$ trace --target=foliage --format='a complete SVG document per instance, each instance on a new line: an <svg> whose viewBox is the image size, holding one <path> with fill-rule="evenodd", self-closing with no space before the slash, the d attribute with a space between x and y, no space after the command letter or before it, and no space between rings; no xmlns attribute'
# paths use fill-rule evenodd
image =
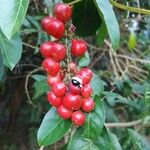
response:
<svg viewBox="0 0 150 150"><path fill-rule="evenodd" d="M36 69L40 66L42 59L39 53L39 47L42 42L52 40L49 36L41 30L40 21L45 15L52 14L52 7L61 0L53 0L31 1L29 4L29 0L4 0L0 6L0 100L0 112L1 116L0 123L0 149L38 149L40 145L52 149L55 143L55 148L60 149L72 150L76 149L91 150L114 150L129 149L146 150L150 149L149 140L149 125L150 121L149 117L150 107L150 43L150 17L148 16L132 13L132 8L130 13L112 7L109 0L75 0L63 0L63 2L73 4L73 12L72 21L76 28L76 34L80 37L84 37L88 44L88 52L76 61L79 67L89 66L94 72L91 84L93 91L92 96L95 102L95 109L91 112L86 114L86 123L81 127L75 128L69 120L64 120L58 116L55 109L49 105L46 100L45 96L49 88L46 81L46 75L42 72L33 72L34 68ZM131 120L137 120L137 124L131 126L127 126L110 128L107 123L122 122L126 125L126 122L132 123ZM124 0L123 4L135 7L139 7L135 1L128 1ZM146 8L150 7L148 0L142 1L139 2L141 8ZM29 91L29 96L26 98L24 87ZM33 70L28 81L26 77ZM29 97L32 101L28 105Z"/></svg>

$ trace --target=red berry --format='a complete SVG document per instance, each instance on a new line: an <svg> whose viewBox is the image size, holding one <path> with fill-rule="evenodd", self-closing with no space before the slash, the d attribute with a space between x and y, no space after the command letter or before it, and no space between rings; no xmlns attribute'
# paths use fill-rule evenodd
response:
<svg viewBox="0 0 150 150"><path fill-rule="evenodd" d="M55 18L54 19L50 21L47 25L47 26L46 30L47 28L46 32L50 35L57 39L59 39L63 37L64 35L65 30L65 26L64 23L59 20Z"/></svg>
<svg viewBox="0 0 150 150"><path fill-rule="evenodd" d="M62 105L58 107L57 110L58 114L63 118L65 119L69 119L71 117L72 113L72 111L67 109Z"/></svg>
<svg viewBox="0 0 150 150"><path fill-rule="evenodd" d="M70 71L73 73L76 73L77 71L77 65L75 63L71 62L69 64Z"/></svg>
<svg viewBox="0 0 150 150"><path fill-rule="evenodd" d="M73 56L79 57L83 55L87 49L87 45L85 41L84 40L80 40L74 39L73 38L71 48L71 52Z"/></svg>
<svg viewBox="0 0 150 150"><path fill-rule="evenodd" d="M81 90L82 89L77 86L74 86L71 82L69 85L69 91L73 94L77 95L80 94Z"/></svg>
<svg viewBox="0 0 150 150"><path fill-rule="evenodd" d="M43 18L43 20L41 22L42 29L45 31L47 31L47 26L48 28L47 24L54 19L51 17L47 17Z"/></svg>
<svg viewBox="0 0 150 150"><path fill-rule="evenodd" d="M47 97L48 101L52 106L57 107L61 105L62 103L62 99L61 98L57 98L53 92L48 92Z"/></svg>
<svg viewBox="0 0 150 150"><path fill-rule="evenodd" d="M81 96L85 99L90 97L92 92L92 88L91 88L90 84L88 84L84 86L81 91Z"/></svg>
<svg viewBox="0 0 150 150"><path fill-rule="evenodd" d="M53 76L48 76L47 82L49 86L52 86L57 83L61 82L61 78L59 74L57 76L51 77Z"/></svg>
<svg viewBox="0 0 150 150"><path fill-rule="evenodd" d="M58 83L57 83L52 86L52 90L56 96L57 97L61 97L65 96L65 95L67 91L67 86L64 84L66 83L60 82Z"/></svg>
<svg viewBox="0 0 150 150"><path fill-rule="evenodd" d="M94 107L94 101L90 98L86 99L84 99L82 103L82 110L86 112L90 112Z"/></svg>
<svg viewBox="0 0 150 150"><path fill-rule="evenodd" d="M65 58L66 54L66 49L63 44L57 43L56 42L53 46L53 48L51 52L51 58L52 58L57 61L61 61Z"/></svg>
<svg viewBox="0 0 150 150"><path fill-rule="evenodd" d="M43 69L47 71L48 74L52 76L56 76L59 71L60 71L60 67L59 63L54 60L50 58L46 58L42 63L42 65Z"/></svg>
<svg viewBox="0 0 150 150"><path fill-rule="evenodd" d="M66 72L62 71L60 73L61 80L63 80L65 77L65 73Z"/></svg>
<svg viewBox="0 0 150 150"><path fill-rule="evenodd" d="M48 58L51 57L52 50L53 48L54 42L44 42L40 47L40 51L42 55L44 58Z"/></svg>
<svg viewBox="0 0 150 150"><path fill-rule="evenodd" d="M61 22L65 22L70 19L70 18L72 14L72 10L70 6L68 4L58 3L54 8L54 13L57 19L63 21Z"/></svg>
<svg viewBox="0 0 150 150"><path fill-rule="evenodd" d="M76 76L82 79L83 83L84 84L88 84L91 80L93 74L91 70L87 68L84 68L82 69L78 72Z"/></svg>
<svg viewBox="0 0 150 150"><path fill-rule="evenodd" d="M75 111L72 115L71 119L73 123L77 125L78 126L84 125L83 124L85 120L85 116L83 112L79 111Z"/></svg>
<svg viewBox="0 0 150 150"><path fill-rule="evenodd" d="M63 100L63 105L68 109L73 110L77 110L81 107L82 103L82 100L80 96L78 95L74 95L70 93L66 95Z"/></svg>

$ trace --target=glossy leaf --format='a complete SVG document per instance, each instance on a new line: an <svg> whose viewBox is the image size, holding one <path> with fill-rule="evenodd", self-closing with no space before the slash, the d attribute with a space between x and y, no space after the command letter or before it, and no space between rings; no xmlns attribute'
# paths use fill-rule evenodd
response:
<svg viewBox="0 0 150 150"><path fill-rule="evenodd" d="M89 113L87 113L86 118L86 120L84 126L84 133L83 135L85 138L93 140L99 136L103 128L105 120L105 108L102 102L99 97L95 96L94 100L95 104L95 106L94 110Z"/></svg>
<svg viewBox="0 0 150 150"><path fill-rule="evenodd" d="M83 1L76 3L73 8L73 13L72 18L74 26L75 24L76 30L76 34L80 36L87 36L96 34L96 32L100 26L102 22L101 17L99 15L95 5L93 1L94 0L83 0Z"/></svg>
<svg viewBox="0 0 150 150"><path fill-rule="evenodd" d="M1 29L7 38L9 39L19 30L21 25L23 21L28 7L29 1L30 0L5 0L1 2L0 8L0 12L1 16L0 19L0 23Z"/></svg>
<svg viewBox="0 0 150 150"><path fill-rule="evenodd" d="M129 136L134 145L134 148L136 146L138 150L149 150L150 149L150 145L146 139L141 135L135 131L131 129L128 129Z"/></svg>
<svg viewBox="0 0 150 150"><path fill-rule="evenodd" d="M78 66L81 67L85 67L89 65L90 63L90 57L88 52L87 52L84 54L85 55L81 57L78 62Z"/></svg>
<svg viewBox="0 0 150 150"><path fill-rule="evenodd" d="M89 140L82 137L83 129L79 128L70 140L68 146L67 145L67 150L78 150L76 149L81 150L99 150L99 148L91 141L93 140Z"/></svg>
<svg viewBox="0 0 150 150"><path fill-rule="evenodd" d="M100 28L98 29L96 39L98 45L101 45L106 37L107 35L107 28L104 21L103 22Z"/></svg>
<svg viewBox="0 0 150 150"><path fill-rule="evenodd" d="M56 109L55 108L51 108L50 110L45 116L38 131L37 140L38 138L38 144L41 146L47 146L52 144L58 141L66 134L69 129L71 125L71 121L69 120L65 120L57 115Z"/></svg>
<svg viewBox="0 0 150 150"><path fill-rule="evenodd" d="M16 64L17 64L21 57L22 51L22 43L21 39L18 34L16 34L9 40L6 38L4 34L0 31L0 47L1 53L3 60L4 65L6 66L12 70Z"/></svg>
<svg viewBox="0 0 150 150"><path fill-rule="evenodd" d="M33 97L34 100L45 94L46 94L49 89L49 87L46 80L39 80L41 81L36 81L34 84L34 89L35 91Z"/></svg>
<svg viewBox="0 0 150 150"><path fill-rule="evenodd" d="M103 91L104 93L104 86L102 81L98 75L95 74L94 73L91 81L91 85L93 90L93 95L98 95L102 94Z"/></svg>
<svg viewBox="0 0 150 150"><path fill-rule="evenodd" d="M33 77L32 78L39 82L43 80L46 80L48 78L44 75L39 74L35 74L31 76Z"/></svg>
<svg viewBox="0 0 150 150"><path fill-rule="evenodd" d="M103 16L103 20L104 20L107 27L107 30L111 40L113 48L115 49L118 48L119 44L120 36L119 26L115 15L111 5L110 6L109 0L93 0L95 3L99 12L99 15L102 16Z"/></svg>
<svg viewBox="0 0 150 150"><path fill-rule="evenodd" d="M116 150L122 150L121 146L116 135L110 132L108 133L111 141L115 149Z"/></svg>
<svg viewBox="0 0 150 150"><path fill-rule="evenodd" d="M93 141L96 146L100 148L100 150L116 150L113 145L113 144L110 139L107 129L104 127L101 134L98 136L100 137L98 137Z"/></svg>

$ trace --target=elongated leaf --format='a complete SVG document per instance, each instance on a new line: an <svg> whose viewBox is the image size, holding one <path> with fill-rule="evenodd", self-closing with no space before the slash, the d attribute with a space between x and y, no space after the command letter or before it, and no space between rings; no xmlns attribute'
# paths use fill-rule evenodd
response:
<svg viewBox="0 0 150 150"><path fill-rule="evenodd" d="M146 139L141 135L135 131L131 129L128 129L129 137L130 137L132 141L135 146L134 147L136 146L137 148L137 150L149 150L150 148L150 143L149 145L148 141L146 141Z"/></svg>
<svg viewBox="0 0 150 150"><path fill-rule="evenodd" d="M103 83L101 79L98 75L95 74L94 73L91 81L91 85L93 90L93 95L98 95L98 96L104 92L104 87Z"/></svg>
<svg viewBox="0 0 150 150"><path fill-rule="evenodd" d="M17 64L21 57L22 51L22 43L21 39L18 34L16 34L9 40L5 37L3 33L0 30L0 49L3 60L4 65L6 66L12 70L16 64Z"/></svg>
<svg viewBox="0 0 150 150"><path fill-rule="evenodd" d="M70 140L67 148L65 149L70 150L78 150L76 149L81 150L99 150L99 148L91 141L93 140L89 140L85 139L82 137L83 129L79 128Z"/></svg>
<svg viewBox="0 0 150 150"><path fill-rule="evenodd" d="M104 15L103 16L103 18L107 27L107 30L109 34L112 44L113 48L116 49L119 45L120 35L119 26L116 19L114 12L109 2L109 0L93 0L95 3L99 12L100 16Z"/></svg>
<svg viewBox="0 0 150 150"><path fill-rule="evenodd" d="M103 20L101 27L98 29L97 33L96 40L99 45L101 45L106 37L107 33L107 28L104 21Z"/></svg>
<svg viewBox="0 0 150 150"><path fill-rule="evenodd" d="M69 129L71 125L71 124L70 120L65 120L57 115L56 109L55 108L51 108L50 110L45 116L38 131L37 140L38 138L38 144L41 146L47 146L56 142L62 138L67 132Z"/></svg>
<svg viewBox="0 0 150 150"><path fill-rule="evenodd" d="M83 135L84 137L92 140L93 138L93 140L99 136L103 128L105 120L105 109L103 104L102 101L100 101L99 97L95 96L94 100L95 104L95 106L94 110L86 115L86 120L84 126L84 133Z"/></svg>
<svg viewBox="0 0 150 150"><path fill-rule="evenodd" d="M110 139L107 129L104 127L101 134L98 136L100 137L98 137L93 141L96 146L100 148L100 150L116 150L114 147L114 146Z"/></svg>
<svg viewBox="0 0 150 150"><path fill-rule="evenodd" d="M29 1L30 0L3 0L3 1L1 0L0 11L1 16L0 19L0 25L3 32L8 39L9 39L19 30L21 25L23 21L28 7Z"/></svg>
<svg viewBox="0 0 150 150"><path fill-rule="evenodd" d="M108 133L111 141L115 149L116 150L122 150L121 146L116 135L110 132Z"/></svg>
<svg viewBox="0 0 150 150"><path fill-rule="evenodd" d="M74 26L75 24L76 30L76 34L80 36L87 36L96 34L96 32L100 26L102 22L102 20L98 13L98 12L94 3L93 0L83 0L83 1L76 3L73 8L73 13L72 18Z"/></svg>

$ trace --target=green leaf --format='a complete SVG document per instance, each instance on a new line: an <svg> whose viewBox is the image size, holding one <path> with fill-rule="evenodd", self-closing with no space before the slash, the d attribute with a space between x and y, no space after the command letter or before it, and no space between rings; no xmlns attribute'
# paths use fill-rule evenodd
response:
<svg viewBox="0 0 150 150"><path fill-rule="evenodd" d="M68 145L67 150L78 150L76 149L81 150L99 150L99 148L91 141L93 140L89 140L82 137L83 131L83 129L81 128L79 128L70 140Z"/></svg>
<svg viewBox="0 0 150 150"><path fill-rule="evenodd" d="M21 25L23 21L28 7L29 1L30 0L4 0L0 6L0 15L1 13L0 21L0 25L3 32L8 39L12 38L13 35L19 30Z"/></svg>
<svg viewBox="0 0 150 150"><path fill-rule="evenodd" d="M67 132L70 128L71 124L71 121L69 120L65 120L57 115L56 109L55 108L51 108L50 110L45 116L38 131L37 140L38 138L38 144L41 146L47 146L52 144L56 142L62 138Z"/></svg>
<svg viewBox="0 0 150 150"><path fill-rule="evenodd" d="M38 81L34 83L34 89L35 89L33 97L34 100L45 94L46 94L49 89L49 87L46 80L40 80L42 81Z"/></svg>
<svg viewBox="0 0 150 150"><path fill-rule="evenodd" d="M81 67L85 67L89 65L90 63L90 57L88 52L87 52L84 54L85 55L81 57L78 62L78 66Z"/></svg>
<svg viewBox="0 0 150 150"><path fill-rule="evenodd" d="M0 53L0 82L2 78L4 73L4 67L2 57Z"/></svg>
<svg viewBox="0 0 150 150"><path fill-rule="evenodd" d="M104 127L101 134L100 133L99 137L96 137L98 138L93 141L96 146L100 148L100 150L116 150L113 145L113 144L110 139L107 129Z"/></svg>
<svg viewBox="0 0 150 150"><path fill-rule="evenodd" d="M111 5L110 6L109 0L93 0L95 3L99 12L100 17L101 16L103 15L103 20L104 20L107 27L107 30L109 34L112 44L112 47L115 49L117 49L119 45L120 38L120 34L119 27L117 20Z"/></svg>
<svg viewBox="0 0 150 150"><path fill-rule="evenodd" d="M135 32L132 31L129 36L128 45L129 50L131 50L135 48L136 44L137 41Z"/></svg>
<svg viewBox="0 0 150 150"><path fill-rule="evenodd" d="M94 74L93 75L90 85L91 84L93 91L93 95L98 95L98 96L104 92L104 87L103 83L101 79L98 75Z"/></svg>
<svg viewBox="0 0 150 150"><path fill-rule="evenodd" d="M98 45L101 45L106 37L107 35L107 28L104 21L103 20L101 27L98 29L96 39Z"/></svg>
<svg viewBox="0 0 150 150"><path fill-rule="evenodd" d="M0 30L0 49L3 60L4 65L11 69L12 70L16 64L17 64L21 57L22 51L22 42L20 36L17 34L16 34L9 40L5 37L3 33Z"/></svg>
<svg viewBox="0 0 150 150"><path fill-rule="evenodd" d="M110 132L108 132L110 139L115 149L116 150L122 150L121 146L116 135Z"/></svg>
<svg viewBox="0 0 150 150"><path fill-rule="evenodd" d="M99 136L103 128L105 120L105 108L102 102L99 97L95 96L94 101L95 102L95 106L94 110L89 113L87 113L86 118L86 120L84 126L84 131L83 135L85 138L93 140Z"/></svg>
<svg viewBox="0 0 150 150"><path fill-rule="evenodd" d="M33 77L32 78L39 82L43 80L46 80L47 78L45 75L35 74L31 76Z"/></svg>
<svg viewBox="0 0 150 150"><path fill-rule="evenodd" d="M149 150L150 149L150 145L146 139L141 135L135 131L131 129L126 130L128 131L129 135L129 136L131 139L134 145L137 146L137 150Z"/></svg>
<svg viewBox="0 0 150 150"><path fill-rule="evenodd" d="M75 4L74 3L73 12L72 18L74 26L75 24L76 30L76 34L80 36L87 36L96 34L96 32L100 26L102 22L101 17L99 15L95 5L93 1L94 0L84 0L82 1Z"/></svg>

